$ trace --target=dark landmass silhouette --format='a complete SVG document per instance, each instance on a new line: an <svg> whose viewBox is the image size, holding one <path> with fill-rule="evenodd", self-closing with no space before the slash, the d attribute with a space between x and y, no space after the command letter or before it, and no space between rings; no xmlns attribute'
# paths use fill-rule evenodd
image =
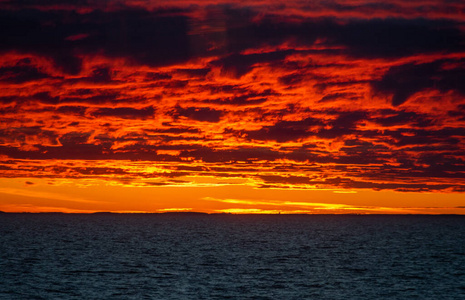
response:
<svg viewBox="0 0 465 300"><path fill-rule="evenodd" d="M399 214L374 214L354 213L322 214L291 213L282 214L274 213L261 213L257 214L251 213L243 213L239 214L231 213L217 213L195 212L146 212L148 213L140 212L133 212L135 213L127 212L97 212L91 213L47 212L8 212L0 211L0 214L9 215L150 215L183 216L215 216L220 215L243 216L315 216L386 216L434 216L438 217L445 216L456 216L465 217L465 215L461 214Z"/></svg>

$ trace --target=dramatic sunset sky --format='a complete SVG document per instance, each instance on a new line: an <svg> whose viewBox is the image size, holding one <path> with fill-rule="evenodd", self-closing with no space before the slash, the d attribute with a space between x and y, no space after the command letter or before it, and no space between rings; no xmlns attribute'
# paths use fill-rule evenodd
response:
<svg viewBox="0 0 465 300"><path fill-rule="evenodd" d="M465 213L465 2L461 0L313 1L176 1L126 0L118 1L78 0L33 1L1 0L0 5L0 205L0 210L10 212L152 212L181 211L251 213Z"/></svg>

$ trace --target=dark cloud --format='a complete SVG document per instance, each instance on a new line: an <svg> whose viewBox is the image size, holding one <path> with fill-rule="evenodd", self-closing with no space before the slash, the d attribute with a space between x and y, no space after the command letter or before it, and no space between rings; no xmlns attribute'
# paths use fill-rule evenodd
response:
<svg viewBox="0 0 465 300"><path fill-rule="evenodd" d="M261 104L267 101L267 98L255 98L249 99L251 98L246 95L242 95L244 96L240 96L228 98L209 100L202 101L202 102L207 103L217 104L224 105L243 106L248 105L256 105Z"/></svg>
<svg viewBox="0 0 465 300"><path fill-rule="evenodd" d="M145 119L153 117L155 110L152 106L150 106L140 109L128 107L108 108L101 108L97 109L91 113L92 116L97 117L117 117L127 119Z"/></svg>
<svg viewBox="0 0 465 300"><path fill-rule="evenodd" d="M297 185L302 184L309 184L312 182L311 178L302 176L292 176L294 175L289 176L269 175L260 175L259 178L264 181L265 185L270 183L274 184L278 183L283 184Z"/></svg>
<svg viewBox="0 0 465 300"><path fill-rule="evenodd" d="M60 114L73 114L81 116L84 116L87 109L87 107L81 106L61 106L57 108L56 107L56 112L58 112Z"/></svg>
<svg viewBox="0 0 465 300"><path fill-rule="evenodd" d="M397 106L402 104L410 98L414 94L420 91L428 89L434 89L442 92L453 91L460 93L461 95L465 95L465 69L462 61L446 60L441 60L430 63L417 64L411 63L392 67L387 71L379 81L373 81L371 85L375 92L392 95L392 105Z"/></svg>
<svg viewBox="0 0 465 300"><path fill-rule="evenodd" d="M0 153L16 159L38 159L42 160L47 159L67 159L65 160L74 159L94 160L105 159L118 159L113 155L103 153L104 147L100 145L82 144L73 143L72 137L71 139L63 139L61 147L53 147L37 145L38 150L33 150L29 151L18 149L20 148L5 146L0 146ZM76 138L78 142L80 140Z"/></svg>
<svg viewBox="0 0 465 300"><path fill-rule="evenodd" d="M0 32L0 51L16 51L22 53L32 53L50 58L64 73L77 74L81 72L81 55L104 55L108 57L125 58L134 63L152 66L158 66L182 63L193 57L190 49L195 36L189 36L191 20L180 10L149 10L130 8L121 6L119 10L105 11L96 9L82 14L72 10L67 11L26 9L4 10L0 11L0 27L9 29ZM465 50L464 36L457 23L449 20L407 19L372 19L366 20L348 19L342 22L332 18L304 19L289 19L266 15L257 20L258 13L248 9L237 9L223 8L222 13L225 17L225 32L227 39L222 51L208 49L208 42L199 49L195 49L195 56L223 53L229 54L213 62L212 65L220 66L224 72L238 78L249 72L254 65L283 59L296 50L286 50L267 53L239 54L243 50L268 46L277 46L286 42L291 42L296 45L313 45L316 41L325 46L343 46L347 54L360 57L397 57L442 51L453 52ZM23 68L9 70L20 74L14 76L9 80L24 81L46 75L41 72ZM183 70L191 76L201 77L208 73L208 69ZM298 84L298 76L281 77L282 84ZM100 69L96 75L96 80L109 80L109 73L104 69ZM217 38L212 35L212 43Z"/></svg>
<svg viewBox="0 0 465 300"><path fill-rule="evenodd" d="M89 90L83 89L79 94L75 95L67 95L60 97L59 102L61 104L74 103L83 105L86 104L110 104L119 103L123 102L121 98L122 96L120 91L108 90L99 90L97 89L93 90ZM128 100L124 102L129 102Z"/></svg>
<svg viewBox="0 0 465 300"><path fill-rule="evenodd" d="M70 146L86 144L88 140L90 137L90 133L74 132L70 132L63 135L59 138L60 143L64 146Z"/></svg>
<svg viewBox="0 0 465 300"><path fill-rule="evenodd" d="M148 136L144 136L142 137L136 137L136 139L139 143L130 144L120 148L121 151L127 153L131 154L146 153L156 153L157 150L167 150L182 151L187 152L202 149L204 149L204 147L200 145L196 144L182 144L176 145L178 144L169 145L171 144L150 145L145 143L145 141L151 138ZM126 136L114 140L121 141L130 141L131 137Z"/></svg>
<svg viewBox="0 0 465 300"><path fill-rule="evenodd" d="M279 158L283 158L284 157L282 153L266 148L244 148L225 150L218 150L202 147L202 148L190 151L181 151L180 157L192 158L206 162L218 162L222 163L227 162L248 162L265 160L266 161L273 161Z"/></svg>
<svg viewBox="0 0 465 300"><path fill-rule="evenodd" d="M452 117L459 117L457 118L461 121L465 121L465 104L459 104L456 109L448 112L448 115Z"/></svg>
<svg viewBox="0 0 465 300"><path fill-rule="evenodd" d="M51 57L55 63L56 66L64 73L72 75L76 75L80 73L82 69L82 59L73 55L72 53L67 53L66 48L60 51L64 53L55 53L44 50L43 53L37 53L44 56ZM32 51L23 51L29 53Z"/></svg>
<svg viewBox="0 0 465 300"><path fill-rule="evenodd" d="M326 79L321 80L317 83L313 85L318 91L323 92L329 88L335 88L333 87L340 88L346 88L351 87L358 84L362 84L371 83L371 81L365 80L359 80L343 81L339 81L341 80L334 81L330 78L326 78Z"/></svg>
<svg viewBox="0 0 465 300"><path fill-rule="evenodd" d="M295 176L288 176L273 175L269 176L259 176L259 178L263 180L264 183L262 187L280 187L306 185L320 186L321 187L327 186L351 189L362 189L385 190L393 190L407 192L416 192L439 191L454 189L463 189L465 186L450 184L439 184L417 183L388 183L373 181L359 181L348 178L334 177L336 178L330 178L323 180L313 180L309 177Z"/></svg>
<svg viewBox="0 0 465 300"><path fill-rule="evenodd" d="M247 138L255 140L273 140L280 143L282 142L295 141L309 137L314 136L326 139L331 139L351 134L358 133L357 125L362 121L367 119L369 113L362 111L351 111L347 112L333 112L337 117L333 119L322 119L310 117L301 120L293 121L278 121L273 125L265 126L258 130L243 131L237 132L231 129L224 132L229 133L245 135ZM326 111L325 114L331 114L331 111Z"/></svg>
<svg viewBox="0 0 465 300"><path fill-rule="evenodd" d="M361 57L396 57L407 56L419 53L428 53L442 51L462 51L465 46L463 33L460 29L460 24L453 21L422 19L396 19L392 18L380 19L349 19L342 22L332 18L304 19L299 22L286 22L286 18L274 18L270 16L263 18L258 22L251 21L254 15L249 13L249 18L245 18L243 14L240 18L231 13L230 18L235 17L243 21L235 24L244 24L240 26L233 26L229 29L228 33L231 50L236 51L252 48L256 48L266 45L278 45L285 41L292 41L297 44L304 45L313 45L317 40L324 41L323 44L329 46L345 46L347 55Z"/></svg>
<svg viewBox="0 0 465 300"><path fill-rule="evenodd" d="M104 66L102 67L97 67L92 70L92 74L86 79L90 81L90 82L97 83L107 83L111 82L112 78L111 68Z"/></svg>
<svg viewBox="0 0 465 300"><path fill-rule="evenodd" d="M88 17L89 22L103 17L108 20L104 26L110 26L111 30L104 29L97 24L95 25L100 32L93 36L94 40L101 39L104 45L103 49L107 55L119 57L128 57L139 63L155 66L176 63L184 61L189 58L189 40L187 36L188 26L188 19L183 16L157 14L157 12L149 12L141 10L130 10L111 13L91 13ZM86 42L83 47L94 47L96 46Z"/></svg>
<svg viewBox="0 0 465 300"><path fill-rule="evenodd" d="M181 126L181 127L160 128L156 129L144 129L144 132L149 133L156 133L175 134L180 134L187 133L196 134L201 133L201 130L196 128L192 128L186 127Z"/></svg>
<svg viewBox="0 0 465 300"><path fill-rule="evenodd" d="M0 96L0 103L3 104L8 104L12 103L19 98L21 97L17 96Z"/></svg>
<svg viewBox="0 0 465 300"><path fill-rule="evenodd" d="M0 129L0 138L3 138L12 140L17 141L21 143L27 144L27 139L32 138L37 138L38 140L42 140L42 142L47 142L48 144L52 144L56 145L57 143L58 135L55 131L44 129L40 126L24 126L20 127L12 127Z"/></svg>
<svg viewBox="0 0 465 300"><path fill-rule="evenodd" d="M377 182L361 181L347 180L346 182L342 182L341 186L347 188L353 188L381 190L393 190L407 192L417 192L440 191L450 189L454 187L460 187L453 184L438 184L416 183L381 183Z"/></svg>
<svg viewBox="0 0 465 300"><path fill-rule="evenodd" d="M371 142L359 140L360 139L351 139L349 140L345 140L344 143L345 146L340 148L339 150L340 152L344 152L348 155L363 154L372 154L370 155L376 154L378 157L382 153L390 150L387 146L379 144L375 144Z"/></svg>
<svg viewBox="0 0 465 300"><path fill-rule="evenodd" d="M87 54L101 54L111 57L119 57L126 58L135 63L154 66L165 65L184 61L189 58L188 20L185 16L155 11L151 12L140 9L133 9L119 10L107 12L98 10L80 14L75 11L39 10L12 10L0 11L0 27L9 29L0 32L0 51L17 51L21 53L33 53L50 58L65 72L71 74L78 74L81 70L81 61L78 55ZM34 77L41 76L37 72Z"/></svg>
<svg viewBox="0 0 465 300"><path fill-rule="evenodd" d="M385 135L393 137L395 139L391 143L397 146L404 147L402 146L423 145L429 145L438 143L441 144L448 145L451 147L457 145L460 141L460 139L456 138L452 135L448 135L447 132L452 132L449 130L443 130L445 129L435 131L421 130L413 130L405 129L407 130L387 131L384 132ZM461 135L463 136L463 132Z"/></svg>
<svg viewBox="0 0 465 300"><path fill-rule="evenodd" d="M223 84L208 84L203 87L210 92L210 94L224 93L231 94L244 94L250 92L249 89L246 88L240 85L236 85L227 83Z"/></svg>
<svg viewBox="0 0 465 300"><path fill-rule="evenodd" d="M274 140L278 142L286 142L296 140L310 136L313 133L309 132L309 127L316 126L321 126L321 120L313 118L307 118L299 121L279 121L273 125L269 126L262 127L261 129L252 131L246 131L245 133L248 138L258 140Z"/></svg>
<svg viewBox="0 0 465 300"><path fill-rule="evenodd" d="M296 52L292 50L286 50L284 51L278 51L266 53L249 54L245 55L241 54L232 54L230 55L211 62L212 65L221 67L222 73L229 75L236 78L239 78L251 71L254 65L261 63L268 63L279 60L283 60L287 56Z"/></svg>
<svg viewBox="0 0 465 300"><path fill-rule="evenodd" d="M150 81L167 80L171 80L173 76L167 73L149 72L147 72L146 75L146 80Z"/></svg>
<svg viewBox="0 0 465 300"><path fill-rule="evenodd" d="M32 99L37 100L42 103L47 104L55 105L59 103L60 97L56 96L52 96L50 92L41 92L34 94L32 97Z"/></svg>
<svg viewBox="0 0 465 300"><path fill-rule="evenodd" d="M401 111L387 110L381 110L378 117L373 117L369 120L379 124L387 127L392 126L396 126L409 124L415 126L421 127L425 127L430 126L434 124L434 120L429 116L424 114L420 114L412 111L407 111L399 110Z"/></svg>
<svg viewBox="0 0 465 300"><path fill-rule="evenodd" d="M304 74L298 73L291 73L293 74L288 74L280 77L278 78L278 82L283 85L288 86L294 86L299 84L304 80L305 76Z"/></svg>
<svg viewBox="0 0 465 300"><path fill-rule="evenodd" d="M183 108L178 106L173 110L173 115L175 118L182 117L186 117L186 118L198 121L213 122L211 123L219 122L223 113L222 111L213 109L206 107L193 107Z"/></svg>
<svg viewBox="0 0 465 300"><path fill-rule="evenodd" d="M51 76L41 71L34 66L30 65L19 65L11 66L0 67L0 81L5 81L3 82L18 84L33 81L39 80L51 77Z"/></svg>
<svg viewBox="0 0 465 300"><path fill-rule="evenodd" d="M322 97L319 101L320 102L330 102L336 100L342 99L347 100L354 100L358 99L357 94L355 93L351 93L345 92L347 93L338 93L328 94Z"/></svg>
<svg viewBox="0 0 465 300"><path fill-rule="evenodd" d="M189 80L172 80L164 82L160 85L162 86L166 89L170 89L175 90L184 88L189 84Z"/></svg>
<svg viewBox="0 0 465 300"><path fill-rule="evenodd" d="M347 112L340 112L335 119L328 122L329 127L328 129L324 128L318 131L319 132L315 135L321 138L327 139L331 139L344 136L352 134L357 133L357 125L362 121L367 119L368 113L364 111L349 111Z"/></svg>
<svg viewBox="0 0 465 300"><path fill-rule="evenodd" d="M120 168L96 167L73 167L75 168L70 168L70 171L74 173L78 173L80 175L127 175L130 173Z"/></svg>
<svg viewBox="0 0 465 300"><path fill-rule="evenodd" d="M459 28L459 24L451 21L422 19L391 19L355 20L341 26L329 23L326 27L328 31L327 36L335 40L333 42L348 46L348 53L355 56L364 57L396 57L407 56L419 53L427 53L443 51L463 51L465 46L463 33Z"/></svg>
<svg viewBox="0 0 465 300"><path fill-rule="evenodd" d="M248 91L247 93L240 95L236 95L229 97L211 100L204 100L200 102L224 105L242 106L249 105L256 105L261 104L267 101L269 96L279 96L280 94L276 92L271 89L267 89L266 91L260 92Z"/></svg>
<svg viewBox="0 0 465 300"><path fill-rule="evenodd" d="M191 78L202 78L206 76L211 70L210 68L201 68L197 69L180 69L176 70L178 73L189 76Z"/></svg>

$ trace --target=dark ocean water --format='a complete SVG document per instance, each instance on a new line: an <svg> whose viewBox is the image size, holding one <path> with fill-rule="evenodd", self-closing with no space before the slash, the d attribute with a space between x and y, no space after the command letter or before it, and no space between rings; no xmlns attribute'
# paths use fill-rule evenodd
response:
<svg viewBox="0 0 465 300"><path fill-rule="evenodd" d="M366 216L206 215L69 215L37 214L0 214L0 299L297 299L465 299L465 216Z"/></svg>

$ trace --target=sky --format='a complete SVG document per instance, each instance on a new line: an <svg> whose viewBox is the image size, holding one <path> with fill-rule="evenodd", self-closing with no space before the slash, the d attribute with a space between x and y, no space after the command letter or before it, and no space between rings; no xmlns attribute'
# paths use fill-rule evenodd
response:
<svg viewBox="0 0 465 300"><path fill-rule="evenodd" d="M58 1L2 0L0 6L0 70L0 210L8 212L154 212L191 211L215 213L392 213L465 214L465 2L426 0L271 1L160 1L126 0L121 1L63 0Z"/></svg>

